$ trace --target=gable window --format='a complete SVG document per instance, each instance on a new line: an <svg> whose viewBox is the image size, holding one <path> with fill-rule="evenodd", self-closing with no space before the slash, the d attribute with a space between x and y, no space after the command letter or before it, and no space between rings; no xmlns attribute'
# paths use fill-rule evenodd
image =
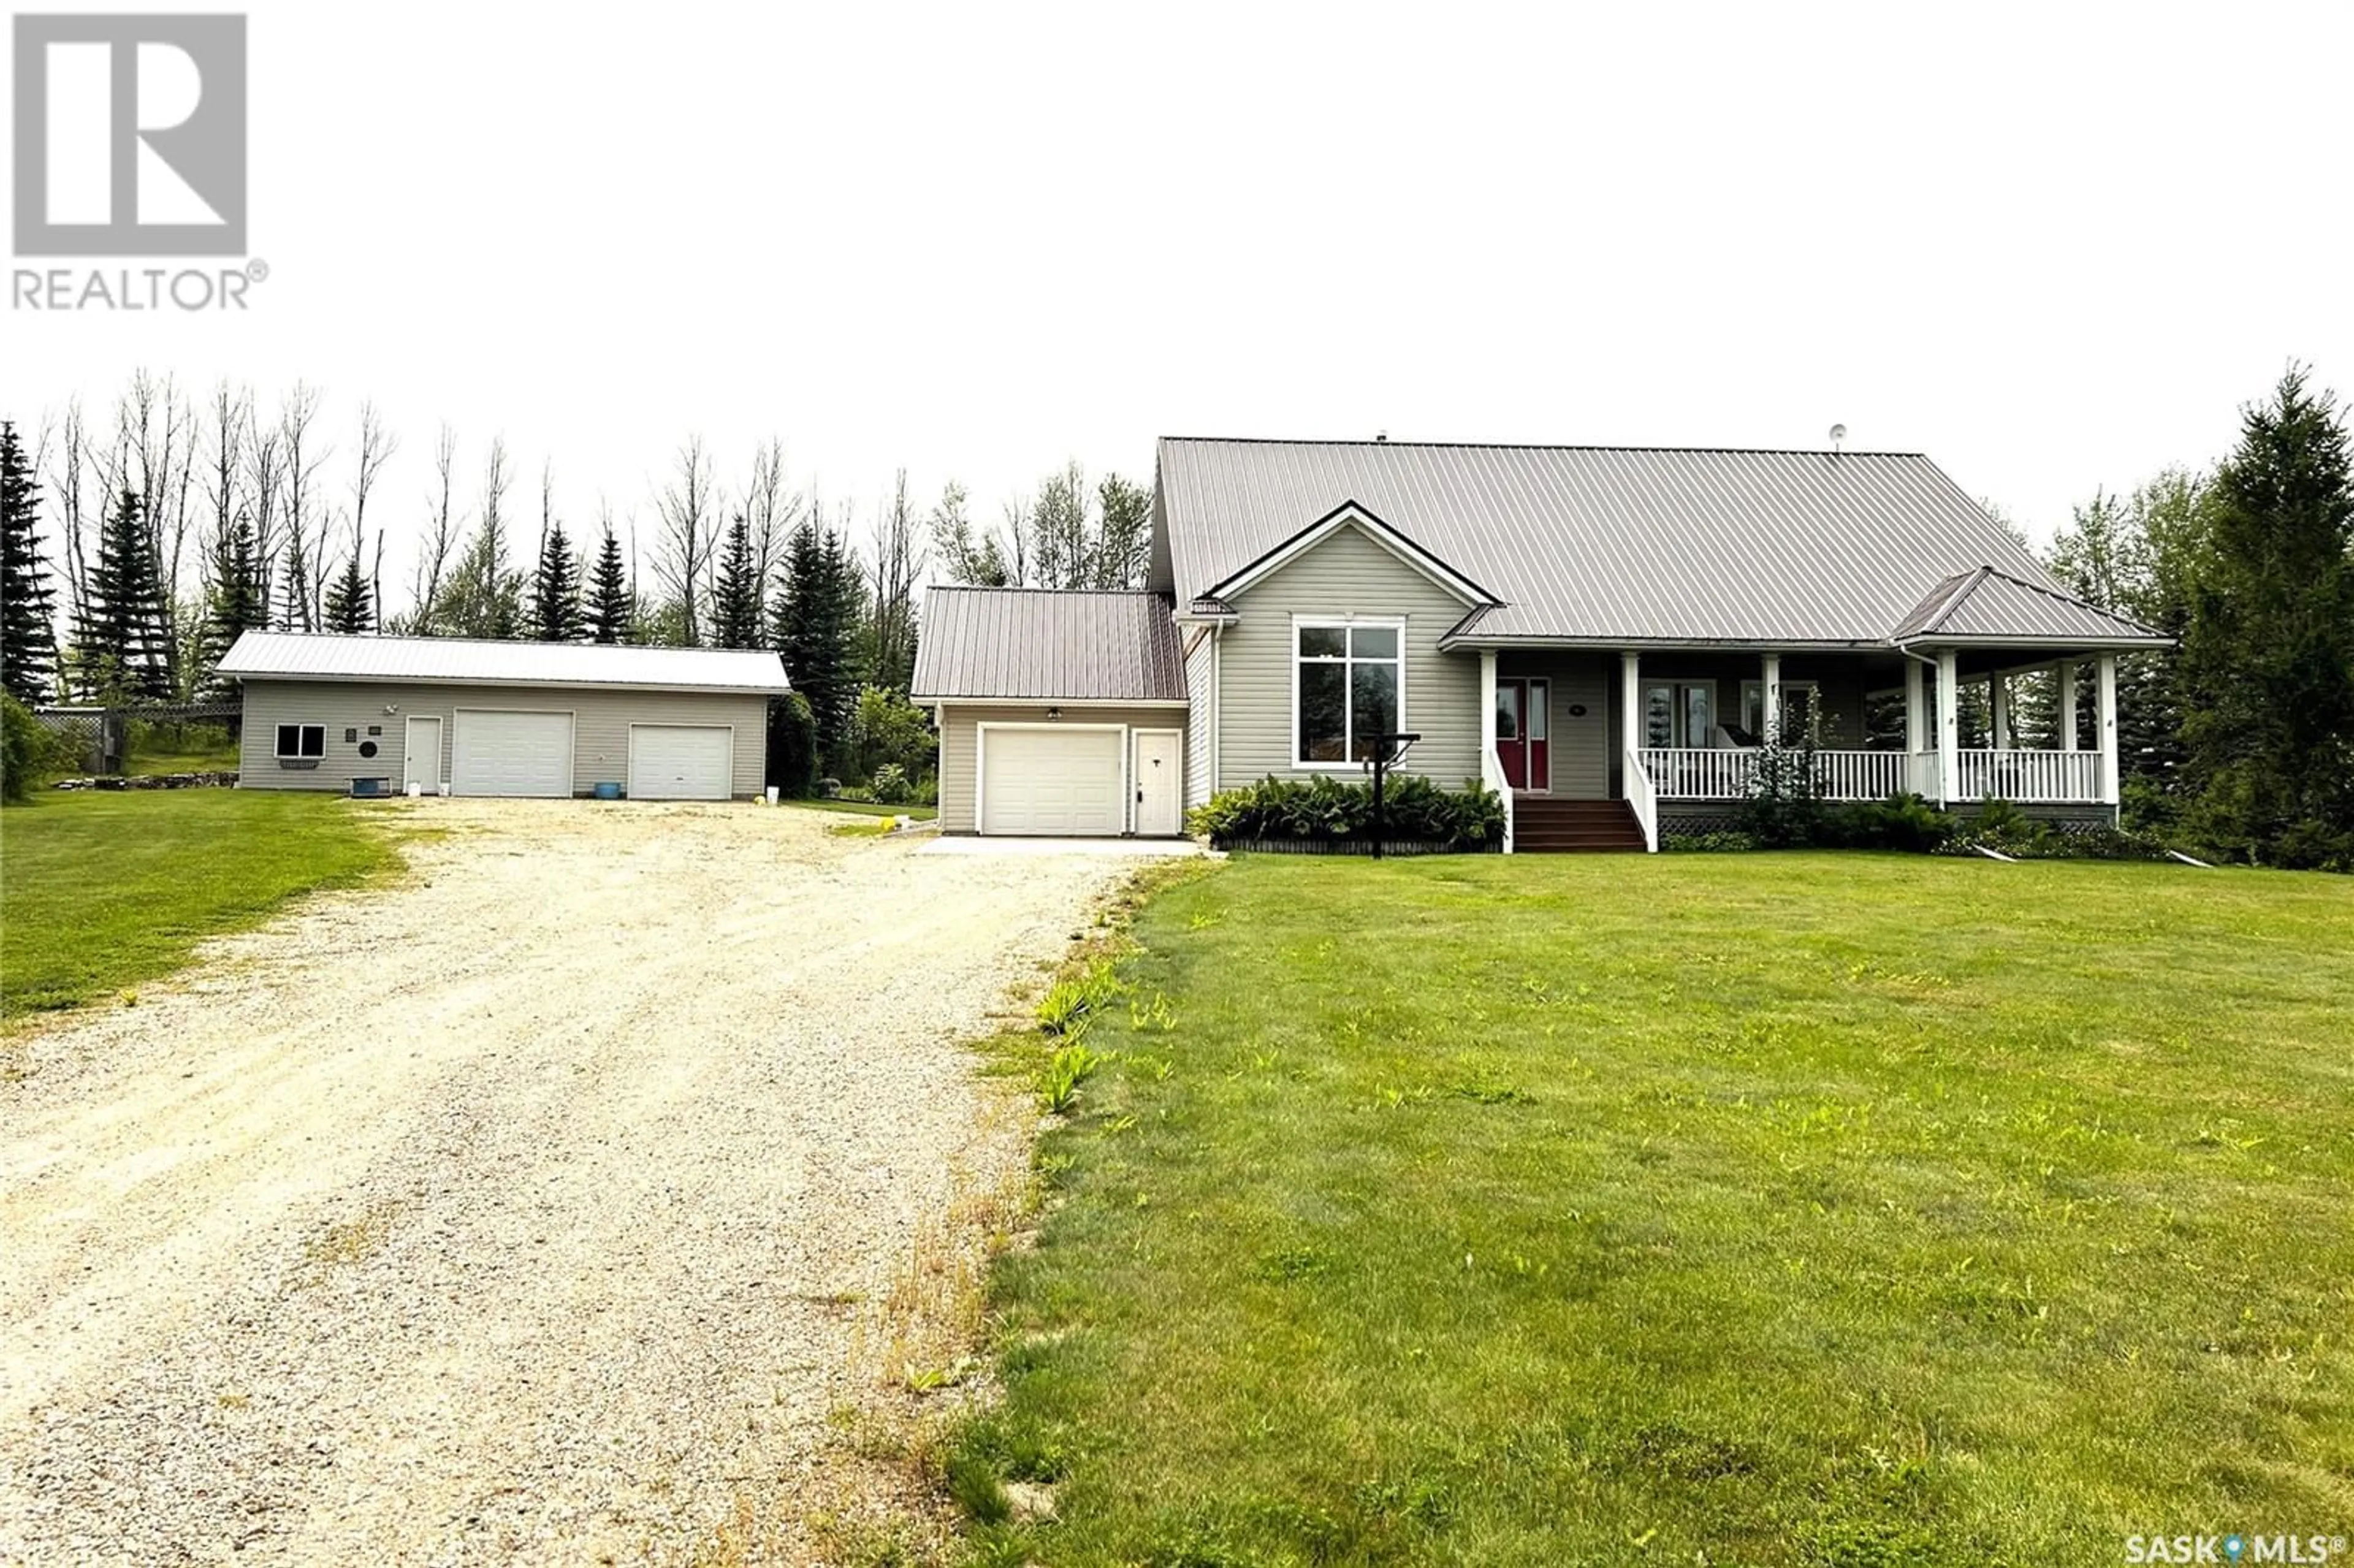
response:
<svg viewBox="0 0 2354 1568"><path fill-rule="evenodd" d="M276 726L276 758L280 760L315 760L323 757L325 730L323 726L288 724Z"/></svg>
<svg viewBox="0 0 2354 1568"><path fill-rule="evenodd" d="M1375 736L1404 728L1403 620L1297 620L1294 625L1295 765L1346 768L1371 758Z"/></svg>

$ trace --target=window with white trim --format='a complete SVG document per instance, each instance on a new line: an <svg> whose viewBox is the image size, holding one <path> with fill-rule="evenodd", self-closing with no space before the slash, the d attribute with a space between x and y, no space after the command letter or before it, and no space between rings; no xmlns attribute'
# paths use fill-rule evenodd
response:
<svg viewBox="0 0 2354 1568"><path fill-rule="evenodd" d="M1399 731L1404 726L1404 623L1394 620L1295 622L1295 764L1307 767L1346 767L1369 759L1376 735Z"/></svg>
<svg viewBox="0 0 2354 1568"><path fill-rule="evenodd" d="M1815 726L1819 714L1818 685L1813 681L1783 681L1780 685L1780 743L1788 746L1799 745ZM1743 682L1743 726L1753 736L1764 737L1764 683L1760 679Z"/></svg>
<svg viewBox="0 0 2354 1568"><path fill-rule="evenodd" d="M316 760L323 757L325 730L322 725L284 724L276 726L276 758L280 760Z"/></svg>

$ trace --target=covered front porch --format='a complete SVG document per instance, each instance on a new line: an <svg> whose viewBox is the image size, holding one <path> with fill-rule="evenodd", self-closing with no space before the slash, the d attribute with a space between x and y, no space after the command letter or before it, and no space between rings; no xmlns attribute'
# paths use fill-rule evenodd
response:
<svg viewBox="0 0 2354 1568"><path fill-rule="evenodd" d="M1704 818L1751 797L1772 736L1788 765L1807 767L1814 795L1828 801L1867 801L1912 791L1940 806L1968 806L1990 798L2078 819L2113 818L2117 800L2116 651L2094 648L1945 643L1832 650L1708 647L1481 649L1483 779L1509 801L1515 830L1557 818L1567 801L1620 800L1645 848L1657 849L1663 821Z"/></svg>

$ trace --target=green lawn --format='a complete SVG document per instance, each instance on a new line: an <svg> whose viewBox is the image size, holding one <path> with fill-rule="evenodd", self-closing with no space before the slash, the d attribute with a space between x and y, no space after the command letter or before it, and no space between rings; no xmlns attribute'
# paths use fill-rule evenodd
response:
<svg viewBox="0 0 2354 1568"><path fill-rule="evenodd" d="M175 790L42 792L0 817L0 1017L69 1006L128 990L181 966L201 938L257 924L295 894L346 885L397 862L389 832L362 808L336 797L200 788Z"/></svg>
<svg viewBox="0 0 2354 1568"><path fill-rule="evenodd" d="M990 1512L985 1476L1059 1480L1059 1523L979 1531L987 1562L1206 1567L1250 1563L2118 1563L2129 1534L2234 1530L2348 1535L2354 1513L2354 879L2133 864L1984 863L1852 854L1407 860L1245 857L1159 895L1140 917L1128 985L1087 1043L1114 1055L1040 1151L1050 1202L1039 1243L997 1270L1005 1403L965 1435L954 1489Z"/></svg>

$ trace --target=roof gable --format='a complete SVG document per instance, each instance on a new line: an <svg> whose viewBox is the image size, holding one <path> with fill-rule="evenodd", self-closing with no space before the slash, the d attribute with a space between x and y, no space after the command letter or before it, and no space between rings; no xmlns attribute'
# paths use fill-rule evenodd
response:
<svg viewBox="0 0 2354 1568"><path fill-rule="evenodd" d="M1351 499L1196 595L1196 602L1204 599L1229 604L1254 585L1311 551L1343 529L1354 530L1469 607L1499 603L1493 595Z"/></svg>
<svg viewBox="0 0 2354 1568"><path fill-rule="evenodd" d="M1940 581L1891 632L1891 640L1899 642L1935 641L2032 641L2170 643L2173 640L2154 628L2103 609L2049 587L1983 566Z"/></svg>
<svg viewBox="0 0 2354 1568"><path fill-rule="evenodd" d="M1479 637L1643 641L1723 641L1791 645L1880 645L1919 601L1923 586L1987 565L2026 583L2045 579L2033 556L1920 454L1185 440L1162 440L1158 457L1175 598L1187 604L1350 502L1500 602L1477 619Z"/></svg>
<svg viewBox="0 0 2354 1568"><path fill-rule="evenodd" d="M912 693L915 700L1182 703L1186 696L1182 655L1168 599L1152 592L995 588L937 586L927 590Z"/></svg>

